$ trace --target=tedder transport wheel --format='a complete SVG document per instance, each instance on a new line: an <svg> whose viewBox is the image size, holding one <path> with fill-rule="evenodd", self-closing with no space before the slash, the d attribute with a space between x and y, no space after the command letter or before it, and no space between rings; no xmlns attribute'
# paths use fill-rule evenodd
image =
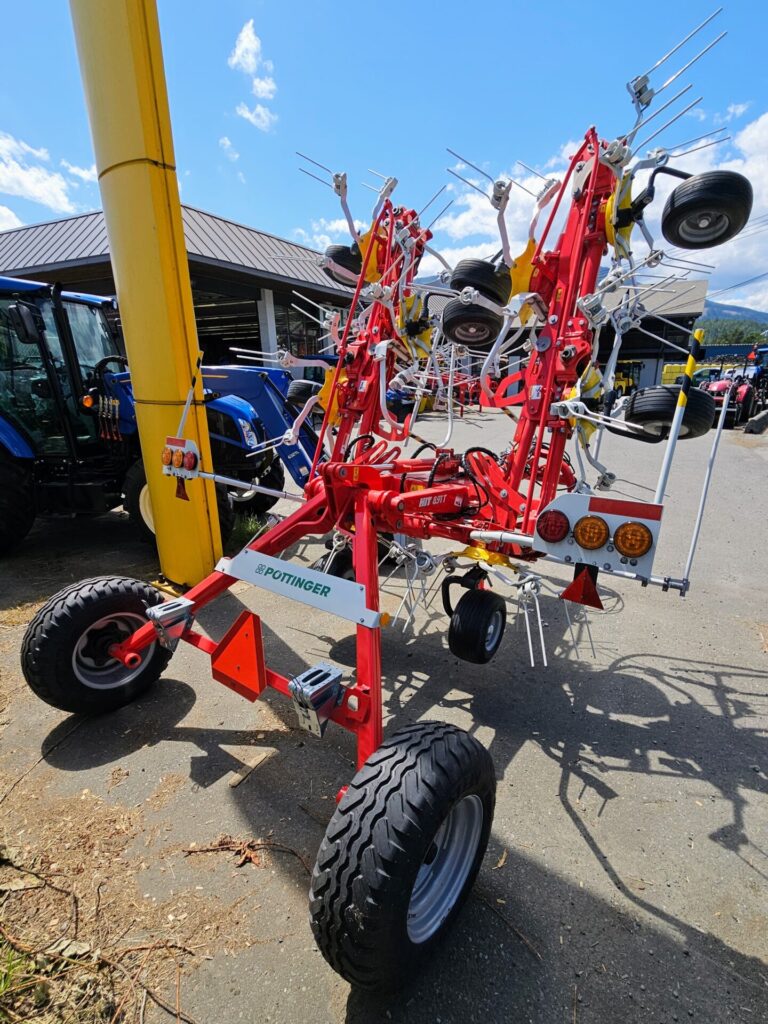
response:
<svg viewBox="0 0 768 1024"><path fill-rule="evenodd" d="M499 595L485 589L473 589L467 591L458 602L451 618L448 636L449 649L457 658L477 664L485 664L493 658L501 642L506 624L506 607L504 599Z"/></svg>
<svg viewBox="0 0 768 1024"><path fill-rule="evenodd" d="M749 219L753 200L753 191L750 182L740 174L730 171L709 171L689 178L674 189L667 200L662 216L661 227L664 237L673 245L687 249L698 249L714 247L727 241L740 232Z"/></svg>
<svg viewBox="0 0 768 1024"><path fill-rule="evenodd" d="M163 602L163 595L149 584L125 577L109 576L86 580L64 589L50 599L39 611L28 627L21 647L21 668L28 685L45 702L64 711L79 713L100 713L114 710L135 700L160 676L172 653L155 641L142 651L137 666L129 668L108 655L109 646L125 639L147 622L146 608Z"/></svg>
<svg viewBox="0 0 768 1024"><path fill-rule="evenodd" d="M491 310L476 304L465 304L458 298L448 302L443 311L442 327L446 336L450 341L470 347L490 347L495 341L502 327L503 319Z"/></svg>
<svg viewBox="0 0 768 1024"><path fill-rule="evenodd" d="M34 487L31 460L17 460L0 449L0 554L11 551L20 543L29 532L34 522L35 516Z"/></svg>
<svg viewBox="0 0 768 1024"><path fill-rule="evenodd" d="M668 436L674 415L680 390L680 386L660 386L637 390L630 398L624 417L626 421L642 426L647 433L656 434L661 440ZM698 388L691 388L682 421L679 435L680 439L698 437L707 433L712 426L715 413L715 403L712 396Z"/></svg>
<svg viewBox="0 0 768 1024"><path fill-rule="evenodd" d="M142 460L138 460L126 473L122 488L124 505L130 519L138 528L144 540L154 545L156 542L154 521L150 493ZM217 483L216 494L222 542L226 543L235 527L235 516L229 494L225 486Z"/></svg>
<svg viewBox="0 0 768 1024"><path fill-rule="evenodd" d="M371 990L398 986L415 973L447 932L471 889L487 846L495 802L495 775L492 760L484 747L464 730L443 723L419 722L398 731L384 741L354 777L329 824L317 857L310 889L310 920L318 947L331 966L352 984Z"/></svg>

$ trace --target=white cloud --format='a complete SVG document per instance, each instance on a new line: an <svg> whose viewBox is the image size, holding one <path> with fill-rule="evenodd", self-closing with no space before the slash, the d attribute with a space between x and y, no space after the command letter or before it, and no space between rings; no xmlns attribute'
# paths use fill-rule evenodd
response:
<svg viewBox="0 0 768 1024"><path fill-rule="evenodd" d="M253 18L243 25L239 33L234 47L227 61L229 68L242 71L248 74L255 74L261 62L261 39L255 34Z"/></svg>
<svg viewBox="0 0 768 1024"><path fill-rule="evenodd" d="M751 105L751 100L743 103L732 103L728 106L725 115L715 113L713 120L715 124L726 124L738 119L743 116Z"/></svg>
<svg viewBox="0 0 768 1024"><path fill-rule="evenodd" d="M311 221L311 232L301 228L294 229L293 235L300 243L314 249L325 250L330 244L349 244L351 240L346 219L342 217L331 220L322 217ZM355 219L354 223L358 230L365 230L369 225L368 223Z"/></svg>
<svg viewBox="0 0 768 1024"><path fill-rule="evenodd" d="M61 166L71 174L85 182L91 183L97 181L97 169L95 163L88 168L84 168L73 165L68 161L64 159L60 161Z"/></svg>
<svg viewBox="0 0 768 1024"><path fill-rule="evenodd" d="M274 126L278 119L278 116L261 104L257 104L251 109L246 104L241 102L236 109L236 114L246 120L259 130L265 132L269 132Z"/></svg>
<svg viewBox="0 0 768 1024"><path fill-rule="evenodd" d="M234 162L238 160L240 155L227 136L224 136L219 139L219 146L230 161Z"/></svg>
<svg viewBox="0 0 768 1024"><path fill-rule="evenodd" d="M5 132L0 132L0 193L17 196L45 206L57 212L68 213L74 212L75 208L68 193L70 185L60 173L52 171L32 161L48 161L50 157L48 151L43 148L37 149Z"/></svg>
<svg viewBox="0 0 768 1024"><path fill-rule="evenodd" d="M23 222L19 218L11 209L6 206L0 205L0 231L9 230L21 226Z"/></svg>
<svg viewBox="0 0 768 1024"><path fill-rule="evenodd" d="M270 100L274 99L277 89L276 81L270 76L266 77L254 77L252 81L252 92L258 99Z"/></svg>
<svg viewBox="0 0 768 1024"><path fill-rule="evenodd" d="M242 171L238 171L237 173L237 177L240 182L244 185L246 184L246 180L245 176Z"/></svg>
<svg viewBox="0 0 768 1024"><path fill-rule="evenodd" d="M251 92L258 100L273 101L277 91L277 84L273 76L274 66L272 61L263 57L261 39L255 34L253 18L243 25L228 59L229 68L241 71L251 76ZM247 120L261 131L270 131L277 120L277 115L260 103L251 108L242 102L236 108L237 114Z"/></svg>

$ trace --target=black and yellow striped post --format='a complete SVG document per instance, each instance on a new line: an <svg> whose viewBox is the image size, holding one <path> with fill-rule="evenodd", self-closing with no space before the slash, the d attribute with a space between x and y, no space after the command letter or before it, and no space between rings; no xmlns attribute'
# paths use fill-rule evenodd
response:
<svg viewBox="0 0 768 1024"><path fill-rule="evenodd" d="M704 350L702 344L704 333L702 329L697 329L691 335L689 347L689 353L672 422L654 499L657 504L663 503L663 498L670 471L675 449L693 381L693 376L699 361L703 358Z"/></svg>

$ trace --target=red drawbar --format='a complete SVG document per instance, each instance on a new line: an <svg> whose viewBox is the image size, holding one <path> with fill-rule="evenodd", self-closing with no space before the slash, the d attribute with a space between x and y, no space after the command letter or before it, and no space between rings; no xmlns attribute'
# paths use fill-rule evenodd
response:
<svg viewBox="0 0 768 1024"><path fill-rule="evenodd" d="M213 677L250 701L255 701L267 686L267 675L264 658L260 617L245 609L240 615L222 639L211 657L211 667Z"/></svg>
<svg viewBox="0 0 768 1024"><path fill-rule="evenodd" d="M603 610L603 605L589 571L585 567L559 596L562 599Z"/></svg>
<svg viewBox="0 0 768 1024"><path fill-rule="evenodd" d="M624 501L612 499L594 497L589 500L588 510L592 513L600 513L654 521L661 521L663 506L639 502Z"/></svg>

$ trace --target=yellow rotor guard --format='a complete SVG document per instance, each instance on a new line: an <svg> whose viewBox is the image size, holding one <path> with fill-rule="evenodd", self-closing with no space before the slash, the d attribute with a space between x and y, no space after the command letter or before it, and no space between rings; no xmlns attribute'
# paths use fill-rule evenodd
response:
<svg viewBox="0 0 768 1024"><path fill-rule="evenodd" d="M510 272L512 287L511 295L515 295L530 291L530 284L533 267L533 259L536 249L536 242L534 238L530 238L523 253L515 259ZM522 325L526 324L532 312L531 307L527 304L521 307L519 316Z"/></svg>
<svg viewBox="0 0 768 1024"><path fill-rule="evenodd" d="M635 222L631 222L626 226L617 229L615 225L616 207L616 198L624 189L627 182L627 174L617 184L614 191L606 202L605 211L605 232L608 243L615 249L617 234L623 241L625 250L629 252L629 241ZM632 203L631 186L631 180L618 206L618 210L625 210L630 208Z"/></svg>

